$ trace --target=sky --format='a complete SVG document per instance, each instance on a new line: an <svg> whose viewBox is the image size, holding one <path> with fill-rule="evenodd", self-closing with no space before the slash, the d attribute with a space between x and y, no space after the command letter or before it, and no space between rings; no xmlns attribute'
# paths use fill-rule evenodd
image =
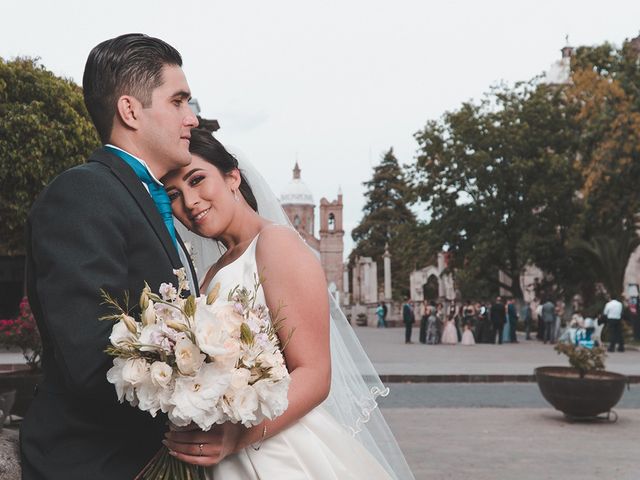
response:
<svg viewBox="0 0 640 480"><path fill-rule="evenodd" d="M103 40L128 32L143 32L169 42L181 52L188 81L204 117L220 121L219 140L252 161L278 194L291 179L296 159L317 204L323 196L333 201L341 187L344 203L345 257L353 246L349 232L360 222L365 201L363 182L371 178L373 168L391 146L402 164L411 163L418 149L413 135L429 121L471 99L478 99L494 84L528 79L545 71L559 56L567 35L572 46L600 44L605 41L618 45L640 33L640 3L627 0L592 1L560 0L519 1L513 0L393 1L365 0L255 0L217 1L113 0L109 2L26 0L0 2L0 57L7 59L17 56L39 57L45 68L81 83L84 64L91 48Z"/></svg>

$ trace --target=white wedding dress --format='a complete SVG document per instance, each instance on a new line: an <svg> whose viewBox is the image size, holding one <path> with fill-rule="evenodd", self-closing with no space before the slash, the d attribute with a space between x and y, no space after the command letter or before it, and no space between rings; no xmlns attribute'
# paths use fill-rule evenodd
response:
<svg viewBox="0 0 640 480"><path fill-rule="evenodd" d="M351 479L374 480L392 478L387 472L352 433L338 423L335 419L324 407L320 405L286 429L265 440L258 450L249 447L227 458L207 471L207 478L215 480L347 480ZM255 253L259 236L256 237L241 256L233 262L221 268L210 282L210 289L220 282L221 292L227 292L240 284L249 288L254 285L254 275L258 274ZM266 304L263 290L260 286L257 296L257 303Z"/></svg>

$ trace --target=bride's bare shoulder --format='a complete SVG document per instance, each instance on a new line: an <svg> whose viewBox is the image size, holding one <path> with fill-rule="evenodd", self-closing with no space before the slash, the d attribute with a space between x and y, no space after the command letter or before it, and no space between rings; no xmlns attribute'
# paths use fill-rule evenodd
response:
<svg viewBox="0 0 640 480"><path fill-rule="evenodd" d="M279 263L289 264L293 262L298 263L302 261L315 261L315 256L297 231L290 227L278 225L269 225L261 231L256 247L256 256L259 262L264 264Z"/></svg>

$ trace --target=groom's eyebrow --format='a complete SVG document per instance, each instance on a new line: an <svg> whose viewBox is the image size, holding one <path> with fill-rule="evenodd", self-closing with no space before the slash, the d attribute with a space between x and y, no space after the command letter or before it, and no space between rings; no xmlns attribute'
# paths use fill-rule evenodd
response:
<svg viewBox="0 0 640 480"><path fill-rule="evenodd" d="M187 91L178 91L172 95L172 98L178 98L182 99L187 100L187 101L191 99L191 93Z"/></svg>
<svg viewBox="0 0 640 480"><path fill-rule="evenodd" d="M203 169L198 168L194 168L185 175L182 180L185 181L194 173Z"/></svg>

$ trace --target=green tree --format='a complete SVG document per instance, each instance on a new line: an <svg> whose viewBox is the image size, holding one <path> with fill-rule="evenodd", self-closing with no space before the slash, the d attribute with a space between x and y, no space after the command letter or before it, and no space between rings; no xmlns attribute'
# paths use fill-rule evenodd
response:
<svg viewBox="0 0 640 480"><path fill-rule="evenodd" d="M579 177L572 167L572 160L575 130L564 104L561 90L532 82L518 84L511 88L504 86L495 87L478 103L464 103L460 109L446 113L440 121L430 121L416 136L419 148L414 170L414 186L419 199L431 216L428 228L428 244L435 250L447 246L452 255L451 266L467 289L476 282L479 289L475 294L497 292L498 287L503 287L516 297L523 297L519 281L520 274L528 263L535 263L555 275L571 270L565 262L570 230L580 209L574 195L579 186ZM513 280L510 284L499 282L497 270L505 272Z"/></svg>
<svg viewBox="0 0 640 480"><path fill-rule="evenodd" d="M604 286L608 293L618 298L623 294L625 273L630 256L640 245L640 238L632 231L619 228L615 231L604 234L596 235L588 241L580 239L576 240L571 249L571 253L581 267L583 271L590 273L590 278Z"/></svg>
<svg viewBox="0 0 640 480"><path fill-rule="evenodd" d="M368 256L378 262L378 283L382 285L384 272L382 266L382 259L387 243L392 256L392 283L395 297L399 298L408 289L409 273L414 265L405 253L420 251L412 243L417 242L418 237L416 217L409 207L411 190L408 186L405 174L391 148L384 155L379 165L375 166L372 178L363 184L368 188L365 196L367 200L363 210L364 216L360 223L352 232L352 237L356 244L349 257L350 267L354 265L356 257Z"/></svg>
<svg viewBox="0 0 640 480"><path fill-rule="evenodd" d="M0 186L0 255L17 255L24 252L24 226L29 209L39 193L54 177L69 167L82 163L91 151L99 146L99 140L84 105L81 88L70 80L57 77L33 59L21 58L9 61L0 58Z"/></svg>

